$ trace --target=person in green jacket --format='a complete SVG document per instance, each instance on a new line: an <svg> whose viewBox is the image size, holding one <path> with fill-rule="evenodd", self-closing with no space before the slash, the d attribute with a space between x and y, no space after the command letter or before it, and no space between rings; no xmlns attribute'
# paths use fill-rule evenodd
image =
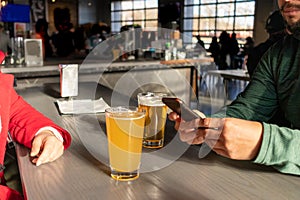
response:
<svg viewBox="0 0 300 200"><path fill-rule="evenodd" d="M175 128L179 131L181 140L191 144L199 144L205 142L214 151L218 154L232 159L241 160L250 160L256 163L271 166L283 173L300 175L300 153L299 149L300 145L300 0L278 0L278 5L284 18L287 23L287 27L289 34L272 46L264 55L258 65L253 75L253 78L246 88L231 104L227 106L221 111L214 114L208 118L184 122L177 114L173 112L169 114L169 119L176 121ZM217 126L219 130L205 129L198 129L199 126Z"/></svg>

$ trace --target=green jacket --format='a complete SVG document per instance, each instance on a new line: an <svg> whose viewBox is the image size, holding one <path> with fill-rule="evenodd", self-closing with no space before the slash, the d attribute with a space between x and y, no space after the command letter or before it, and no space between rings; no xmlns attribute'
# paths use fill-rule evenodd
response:
<svg viewBox="0 0 300 200"><path fill-rule="evenodd" d="M295 36L289 35L272 46L264 55L258 65L251 81L243 92L228 106L224 110L213 115L215 117L229 117L240 118L249 120L262 122L263 126L263 138L261 147L258 155L253 162L271 166L284 173L287 173L300 175L300 36Z"/></svg>

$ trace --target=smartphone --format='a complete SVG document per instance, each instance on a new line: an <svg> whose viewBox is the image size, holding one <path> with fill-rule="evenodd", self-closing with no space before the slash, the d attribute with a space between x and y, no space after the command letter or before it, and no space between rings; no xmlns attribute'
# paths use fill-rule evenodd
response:
<svg viewBox="0 0 300 200"><path fill-rule="evenodd" d="M175 112L179 115L182 116L180 117L186 121L190 121L197 118L201 118L201 117L189 108L189 106L184 103L184 101L179 98L175 97L163 97L162 100L162 102L168 106L171 110Z"/></svg>

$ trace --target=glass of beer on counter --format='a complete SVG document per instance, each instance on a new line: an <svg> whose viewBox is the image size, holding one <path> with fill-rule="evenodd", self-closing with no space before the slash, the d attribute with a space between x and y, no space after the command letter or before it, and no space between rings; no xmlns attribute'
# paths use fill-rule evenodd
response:
<svg viewBox="0 0 300 200"><path fill-rule="evenodd" d="M167 96L167 94L165 93L153 92L148 92L144 93L140 93L137 95L138 99L138 103L139 109L140 111L144 111L146 113L145 122L144 134L143 145L146 148L159 148L163 147L165 127L167 114L167 107L162 101L162 97Z"/></svg>
<svg viewBox="0 0 300 200"><path fill-rule="evenodd" d="M108 139L108 143L109 159L111 171L111 177L116 180L123 181L127 181L137 179L139 176L139 171L141 158L144 127L145 119L145 112L139 111L137 107L123 106L118 107L112 107L105 110L106 122L106 130Z"/></svg>

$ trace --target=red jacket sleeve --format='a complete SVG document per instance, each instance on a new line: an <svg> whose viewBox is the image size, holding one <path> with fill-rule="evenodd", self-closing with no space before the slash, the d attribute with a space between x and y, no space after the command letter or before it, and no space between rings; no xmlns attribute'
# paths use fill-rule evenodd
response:
<svg viewBox="0 0 300 200"><path fill-rule="evenodd" d="M31 144L34 137L37 131L41 128L46 126L50 126L58 130L61 134L64 140L64 145L65 149L69 147L71 142L71 136L67 131L56 124L51 120L35 109L29 104L20 96L16 92L11 86L9 94L10 93L11 96L10 113L9 130L12 135L13 139L14 139L19 143L31 148Z"/></svg>
<svg viewBox="0 0 300 200"><path fill-rule="evenodd" d="M7 187L2 185L0 185L0 199L3 200L7 199L18 200L23 200L23 197L18 192Z"/></svg>

